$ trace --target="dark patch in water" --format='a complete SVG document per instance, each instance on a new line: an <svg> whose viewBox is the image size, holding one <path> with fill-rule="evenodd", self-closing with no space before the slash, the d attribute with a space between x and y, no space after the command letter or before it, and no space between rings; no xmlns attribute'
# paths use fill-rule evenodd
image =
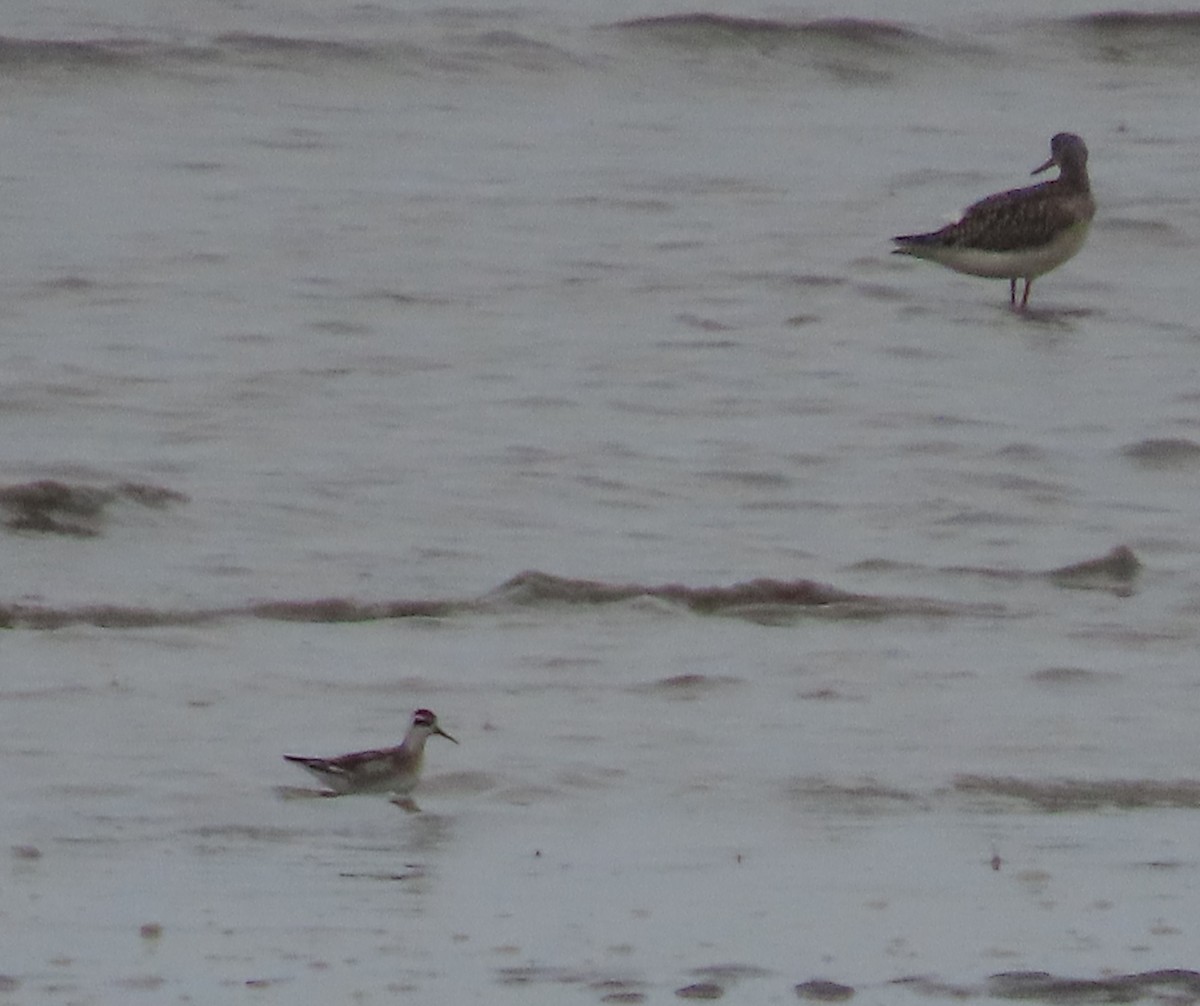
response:
<svg viewBox="0 0 1200 1006"><path fill-rule="evenodd" d="M1171 30L1188 29L1200 35L1200 12L1188 11L1139 12L1118 10L1083 15L1075 19L1076 23L1095 28L1112 31L1125 31L1149 28L1163 28Z"/></svg>
<svg viewBox="0 0 1200 1006"><path fill-rule="evenodd" d="M692 673L687 673L664 678L648 683L631 686L628 690L636 694L660 694L668 698L683 699L695 699L708 692L731 685L740 683L739 679L731 677L714 676Z"/></svg>
<svg viewBox="0 0 1200 1006"><path fill-rule="evenodd" d="M35 688L7 691L0 691L0 701L4 701L53 698L71 694L87 694L91 692L90 688L82 684L72 684L70 685L57 685Z"/></svg>
<svg viewBox="0 0 1200 1006"><path fill-rule="evenodd" d="M734 326L711 318L707 318L691 313L682 313L675 316L675 320L688 327L705 332L725 332L734 330ZM738 345L730 340L711 340L712 344L722 347Z"/></svg>
<svg viewBox="0 0 1200 1006"><path fill-rule="evenodd" d="M1118 10L1092 13L1060 22L1080 41L1095 48L1097 57L1105 63L1175 63L1194 60L1200 47L1200 13L1188 10L1135 12Z"/></svg>
<svg viewBox="0 0 1200 1006"><path fill-rule="evenodd" d="M1029 464L1046 462L1047 453L1043 447L1028 443L1012 443L994 452L994 456L999 459L1021 463Z"/></svg>
<svg viewBox="0 0 1200 1006"><path fill-rule="evenodd" d="M288 842L302 833L291 829L275 827L234 824L206 825L190 829L188 833L206 839L220 838L234 840L278 842Z"/></svg>
<svg viewBox="0 0 1200 1006"><path fill-rule="evenodd" d="M793 481L787 476L777 472L763 471L735 470L713 470L698 473L699 477L716 481L736 484L752 489L783 489L789 487Z"/></svg>
<svg viewBox="0 0 1200 1006"><path fill-rule="evenodd" d="M886 21L850 18L820 19L806 22L695 12L635 18L610 26L619 29L637 31L670 32L673 37L707 45L727 41L781 44L805 39L834 41L877 49L886 48L891 49L916 42L932 42L925 35Z"/></svg>
<svg viewBox="0 0 1200 1006"><path fill-rule="evenodd" d="M1060 567L1049 572L1048 576L1060 586L1082 589L1108 589L1129 587L1139 574L1143 565L1129 546L1118 546L1102 557Z"/></svg>
<svg viewBox="0 0 1200 1006"><path fill-rule="evenodd" d="M908 990L920 993L933 998L971 998L978 994L977 990L965 986L952 984L927 976L907 976L890 981L890 984L900 986Z"/></svg>
<svg viewBox="0 0 1200 1006"><path fill-rule="evenodd" d="M808 289L815 289L838 288L846 285L848 281L845 277L832 275L816 274L800 274L792 277L791 282L796 286Z"/></svg>
<svg viewBox="0 0 1200 1006"><path fill-rule="evenodd" d="M1068 487L1063 484L1011 473L983 474L965 476L964 481L997 492L1012 492L1025 494L1035 501L1057 503L1067 498Z"/></svg>
<svg viewBox="0 0 1200 1006"><path fill-rule="evenodd" d="M858 783L840 783L821 778L796 778L786 788L791 797L807 801L815 801L851 808L865 812L883 804L924 805L924 801L915 794L889 787L868 779Z"/></svg>
<svg viewBox="0 0 1200 1006"><path fill-rule="evenodd" d="M377 50L365 44L309 38L281 36L249 32L229 32L216 36L213 43L228 52L259 56L284 57L290 61L299 56L304 56L338 60L368 57L374 55Z"/></svg>
<svg viewBox="0 0 1200 1006"><path fill-rule="evenodd" d="M886 574L919 570L921 567L914 563L904 562L883 558L870 558L853 563L848 567L850 571L859 572Z"/></svg>
<svg viewBox="0 0 1200 1006"><path fill-rule="evenodd" d="M712 1000L722 998L724 994L724 989L721 985L710 982L703 982L689 985L675 990L675 995L680 998L689 999Z"/></svg>
<svg viewBox="0 0 1200 1006"><path fill-rule="evenodd" d="M1099 979L1068 978L1037 971L1000 973L989 977L986 984L986 994L997 998L1041 1001L1051 1003L1110 1002L1131 1002L1152 996L1160 1001L1195 1002L1200 996L1200 973L1182 969L1163 969L1154 971L1116 975ZM1168 989L1174 993L1167 1000L1163 995Z"/></svg>
<svg viewBox="0 0 1200 1006"><path fill-rule="evenodd" d="M1176 468L1192 468L1200 463L1200 444L1186 438L1151 438L1127 446L1121 449L1122 456L1143 467L1157 469Z"/></svg>
<svg viewBox="0 0 1200 1006"><path fill-rule="evenodd" d="M1130 547L1122 545L1114 548L1104 556L1066 565L1050 570L1017 570L992 567L960 566L942 567L935 572L970 575L992 580L1011 581L1034 580L1048 578L1060 586L1078 589L1109 589L1125 595L1142 570L1142 564ZM862 560L848 567L851 571L878 574L921 572L921 565L876 557Z"/></svg>
<svg viewBox="0 0 1200 1006"><path fill-rule="evenodd" d="M400 873L356 872L340 872L338 876L345 879L365 879L375 881L383 881L387 882L404 881L424 878L424 871L415 870L410 872Z"/></svg>
<svg viewBox="0 0 1200 1006"><path fill-rule="evenodd" d="M1130 547L1122 545L1114 548L1104 556L1058 567L1048 571L1013 570L985 567L945 567L941 571L946 573L965 574L999 580L1019 580L1047 578L1059 586L1077 589L1105 589L1127 596L1143 565ZM865 566L868 570L879 567L881 560L872 560L874 566Z"/></svg>
<svg viewBox="0 0 1200 1006"><path fill-rule="evenodd" d="M10 513L4 525L12 530L37 532L79 537L92 537L99 534L102 521L110 505L119 500L124 500L160 510L173 503L188 502L184 494L162 487L136 483L123 483L107 488L70 484L55 480L40 480L31 482L0 487L0 507Z"/></svg>
<svg viewBox="0 0 1200 1006"><path fill-rule="evenodd" d="M130 629L204 624L216 620L229 613L216 610L204 611L157 610L144 608L97 605L58 609L31 605L0 605L0 628L58 629L69 625L82 624L105 628Z"/></svg>
<svg viewBox="0 0 1200 1006"><path fill-rule="evenodd" d="M590 989L605 993L601 1001L616 1002L642 1002L645 994L640 991L642 983L625 978L604 976L572 968L540 965L526 965L499 969L498 974L500 985L526 985L536 983L551 983L563 985L587 985Z"/></svg>
<svg viewBox="0 0 1200 1006"><path fill-rule="evenodd" d="M1034 780L976 775L960 775L954 779L954 789L964 793L1009 798L1024 801L1043 811L1056 812L1091 810L1107 806L1129 809L1156 807L1200 808L1200 782L1189 780L1163 781L1149 779L1135 780L1085 780L1063 779Z"/></svg>
<svg viewBox="0 0 1200 1006"><path fill-rule="evenodd" d="M773 973L769 970L760 966L734 963L725 963L699 967L692 970L692 974L699 976L726 981L733 981L752 978L763 978L768 977Z"/></svg>
<svg viewBox="0 0 1200 1006"><path fill-rule="evenodd" d="M1038 670L1030 675L1030 679L1038 684L1059 685L1071 685L1090 684L1114 678L1117 676L1075 667L1051 667Z"/></svg>
<svg viewBox="0 0 1200 1006"><path fill-rule="evenodd" d="M117 40L53 40L0 37L0 72L10 72L32 68L89 69L117 67L140 62L136 44Z"/></svg>
<svg viewBox="0 0 1200 1006"><path fill-rule="evenodd" d="M836 1002L845 1001L853 997L856 990L851 986L827 980L815 979L800 983L795 986L795 992L799 998L825 1002Z"/></svg>
<svg viewBox="0 0 1200 1006"><path fill-rule="evenodd" d="M443 617L453 613L457 607L452 602L432 600L428 601L402 601L371 603L361 603L346 599L331 598L325 600L261 602L250 605L244 612L254 617L271 620L322 623L345 623L375 621L387 619L422 617ZM230 609L229 614L238 614L237 609Z"/></svg>
<svg viewBox="0 0 1200 1006"><path fill-rule="evenodd" d="M1145 999L1188 1006L1200 1000L1200 972L1183 969L1163 969L1138 973L1116 974L1097 979L1085 979L1057 976L1043 971L1020 971L999 973L988 977L982 987L950 983L927 976L911 976L893 980L890 984L936 999L961 999L985 997L1013 1000L1030 1000L1054 1004L1109 1003L1127 1003Z"/></svg>
<svg viewBox="0 0 1200 1006"><path fill-rule="evenodd" d="M0 628L56 629L71 625L82 624L106 628L127 629L201 625L231 618L249 617L273 620L333 624L375 621L395 618L445 617L470 608L470 604L445 601L406 601L362 603L344 599L264 602L232 607L188 610L96 605L62 608L20 604L0 605Z"/></svg>
<svg viewBox="0 0 1200 1006"><path fill-rule="evenodd" d="M799 698L805 701L861 701L848 696L836 689L831 687L823 687L800 693Z"/></svg>

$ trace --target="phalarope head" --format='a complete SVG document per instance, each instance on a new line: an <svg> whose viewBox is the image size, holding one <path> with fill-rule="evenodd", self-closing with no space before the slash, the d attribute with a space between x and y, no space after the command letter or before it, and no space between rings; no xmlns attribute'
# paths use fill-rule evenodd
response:
<svg viewBox="0 0 1200 1006"><path fill-rule="evenodd" d="M418 735L423 739L433 735L439 735L457 744L460 742L443 730L438 723L436 715L430 710L422 708L415 711L409 731L405 738L404 743L408 743L410 738L416 739Z"/></svg>

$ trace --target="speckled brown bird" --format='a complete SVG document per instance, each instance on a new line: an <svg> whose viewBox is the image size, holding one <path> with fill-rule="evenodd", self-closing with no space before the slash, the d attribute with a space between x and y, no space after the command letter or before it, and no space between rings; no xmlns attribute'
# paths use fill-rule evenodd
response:
<svg viewBox="0 0 1200 1006"><path fill-rule="evenodd" d="M1036 175L1057 164L1059 177L1033 186L1001 192L982 199L966 209L960 220L933 232L895 237L895 253L931 260L961 273L990 278L1007 278L1010 282L1010 305L1016 306L1016 280L1025 279L1021 310L1027 306L1033 280L1069 260L1083 245L1096 209L1087 172L1088 150L1083 140L1073 133L1059 133L1051 139L1051 158L1032 172Z"/></svg>

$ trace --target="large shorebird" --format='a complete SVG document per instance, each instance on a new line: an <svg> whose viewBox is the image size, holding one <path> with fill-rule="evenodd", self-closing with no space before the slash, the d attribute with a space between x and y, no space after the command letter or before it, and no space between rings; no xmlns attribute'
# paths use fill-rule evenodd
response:
<svg viewBox="0 0 1200 1006"><path fill-rule="evenodd" d="M439 727L435 713L426 709L417 709L413 716L412 723L400 745L390 748L362 751L329 758L283 755L286 760L299 764L326 785L329 795L387 792L403 798L417 786L423 765L425 743L430 736L439 735L458 744L456 740Z"/></svg>
<svg viewBox="0 0 1200 1006"><path fill-rule="evenodd" d="M1026 280L1020 309L1027 307L1032 281L1075 256L1083 244L1095 211L1087 170L1088 151L1082 138L1072 133L1059 133L1051 139L1051 158L1031 173L1036 175L1057 164L1059 177L1033 186L1001 192L985 198L967 208L959 221L930 233L894 237L896 253L932 260L961 273L990 278L1007 278L1010 282L1010 304L1015 307L1017 279Z"/></svg>

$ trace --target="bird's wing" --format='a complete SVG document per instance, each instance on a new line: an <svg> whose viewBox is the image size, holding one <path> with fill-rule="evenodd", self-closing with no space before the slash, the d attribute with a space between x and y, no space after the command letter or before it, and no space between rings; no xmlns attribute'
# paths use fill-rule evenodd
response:
<svg viewBox="0 0 1200 1006"><path fill-rule="evenodd" d="M1051 182L1038 186L995 194L968 207L960 221L945 228L940 233L944 245L1002 252L1046 245L1063 231L1080 220L1071 203L1055 196Z"/></svg>

